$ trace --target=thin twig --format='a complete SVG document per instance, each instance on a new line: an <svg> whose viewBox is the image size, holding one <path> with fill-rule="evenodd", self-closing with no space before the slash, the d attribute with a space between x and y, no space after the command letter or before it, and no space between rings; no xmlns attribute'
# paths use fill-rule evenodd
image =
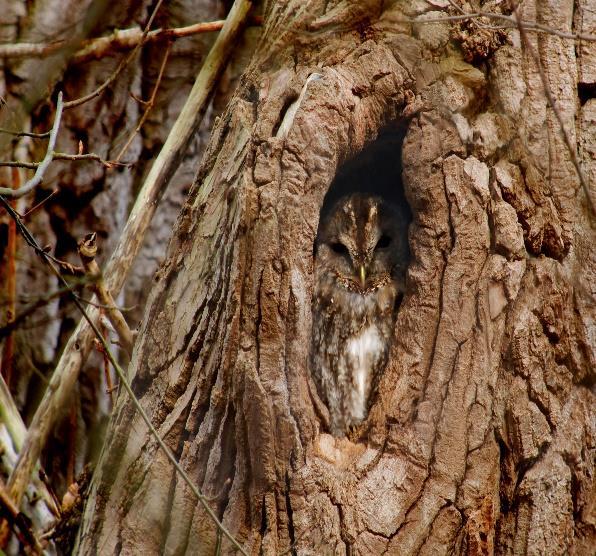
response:
<svg viewBox="0 0 596 556"><path fill-rule="evenodd" d="M123 167L131 167L133 163L107 160L103 159L100 155L94 153L78 154L63 153L54 151L52 159L55 160L63 160L76 162L83 161L95 161L110 169L116 166ZM42 163L18 161L0 161L0 167L21 167L27 169L38 169Z"/></svg>
<svg viewBox="0 0 596 556"><path fill-rule="evenodd" d="M14 161L0 161L0 167L14 167L34 170L38 169L41 163L34 162Z"/></svg>
<svg viewBox="0 0 596 556"><path fill-rule="evenodd" d="M63 107L63 97L62 92L59 92L58 97L55 117L53 126L51 130L45 157L36 170L35 175L20 188L15 189L0 187L0 195L13 199L22 197L31 191L40 184L42 183L44 174L54 157L54 150L58 131L61 119Z"/></svg>
<svg viewBox="0 0 596 556"><path fill-rule="evenodd" d="M15 136L16 137L27 137L41 139L45 139L50 137L51 131L46 132L42 133L38 133L18 131L14 131L2 128L0 128L0 133L3 133Z"/></svg>
<svg viewBox="0 0 596 556"><path fill-rule="evenodd" d="M102 353L103 365L104 376L106 383L106 388L110 401L110 414L113 409L115 401L114 398L114 388L112 380L112 376L110 370L110 365L109 360L106 353ZM102 333L102 336L106 339L108 334L107 327L102 325L100 329Z"/></svg>
<svg viewBox="0 0 596 556"><path fill-rule="evenodd" d="M588 184L578 159L576 149L573 145L562 117L555 100L550 89L549 83L540 59L533 47L526 33L526 29L523 27L518 7L517 6L513 9L518 22L518 27L522 43L532 58L537 68L542 83L543 89L549 105L553 111L560 127L560 131L579 179L581 185L586 195L591 214L595 214L595 209Z"/></svg>
<svg viewBox="0 0 596 556"><path fill-rule="evenodd" d="M157 92L161 83L166 64L170 54L172 45L171 42L169 42L161 64L157 79L150 98L148 102L144 102L146 108L135 129L130 135L128 139L116 157L114 162L118 163L129 147L137 133L138 133L144 124L150 112L154 105Z"/></svg>
<svg viewBox="0 0 596 556"><path fill-rule="evenodd" d="M129 312L133 310L135 306L130 307L124 306L118 306L116 303L108 305L97 301L94 298L91 300L81 296L82 295L75 294L82 303L99 309L106 309L114 307L121 313Z"/></svg>
<svg viewBox="0 0 596 556"><path fill-rule="evenodd" d="M100 156L94 153L78 154L59 153L55 153L54 160L81 161L96 161L100 163L108 168L112 168L115 166L126 167L130 167L132 164L129 162L123 162L107 160L104 159Z"/></svg>
<svg viewBox="0 0 596 556"><path fill-rule="evenodd" d="M42 200L27 210L26 211L26 212L22 214L22 218L26 218L36 211L58 193L58 189L54 189L53 191Z"/></svg>

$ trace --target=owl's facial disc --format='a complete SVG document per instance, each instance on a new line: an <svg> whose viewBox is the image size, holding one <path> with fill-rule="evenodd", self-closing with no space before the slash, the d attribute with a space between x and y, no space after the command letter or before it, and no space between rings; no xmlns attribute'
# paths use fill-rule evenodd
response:
<svg viewBox="0 0 596 556"><path fill-rule="evenodd" d="M388 234L384 234L379 230L368 230L373 232L372 241L367 241L364 234L346 234L340 233L338 237L331 240L328 245L333 254L337 275L341 285L353 291L364 293L372 290L386 278L387 274L384 270L386 266L383 261L387 256L387 252L392 242L392 238Z"/></svg>
<svg viewBox="0 0 596 556"><path fill-rule="evenodd" d="M349 195L339 200L320 226L316 245L321 249L317 261L333 276L338 287L363 295L373 292L383 285L394 279L393 273L401 248L400 228L397 214L389 204L379 197L359 193Z"/></svg>

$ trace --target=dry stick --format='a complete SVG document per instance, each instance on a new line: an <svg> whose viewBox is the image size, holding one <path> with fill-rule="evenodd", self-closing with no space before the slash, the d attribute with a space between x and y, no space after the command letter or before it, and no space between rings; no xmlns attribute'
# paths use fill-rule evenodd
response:
<svg viewBox="0 0 596 556"><path fill-rule="evenodd" d="M166 64L171 51L171 42L169 42L161 64L157 79L150 98L147 102L145 110L134 131L130 135L128 139L116 157L114 162L118 163L131 144L135 136L140 130L144 124L150 112L154 105L157 92L161 83Z"/></svg>
<svg viewBox="0 0 596 556"><path fill-rule="evenodd" d="M523 44L529 53L537 67L544 91L549 105L553 111L557 119L560 129L563 138L582 187L586 195L589 209L593 216L595 213L595 209L594 202L591 196L589 186L582 170L578 159L576 150L573 145L564 123L563 118L552 95L549 84L540 59L529 40L521 21L521 18L518 7L515 7L514 12L518 23L518 27Z"/></svg>
<svg viewBox="0 0 596 556"><path fill-rule="evenodd" d="M201 69L189 96L166 141L154 163L137 198L119 242L106 267L104 281L106 288L114 295L118 294L125 280L128 271L143 242L144 236L159 200L169 180L177 168L189 142L199 126L212 92L230 54L252 4L252 0L235 0L222 31L216 40ZM99 319L99 310L91 307L87 313L88 319L81 320L68 341L32 421L26 441L14 471L9 480L10 489L15 501L20 501L29 479L33 467L61 410L71 395L81 367L91 348L95 334L89 322L94 323Z"/></svg>
<svg viewBox="0 0 596 556"><path fill-rule="evenodd" d="M0 187L0 195L5 197L14 199L19 198L25 195L42 183L44 174L54 157L54 149L63 109L63 97L62 92L59 92L54 123L51 131L45 156L43 160L38 166L34 176L21 187L16 189Z"/></svg>
<svg viewBox="0 0 596 556"><path fill-rule="evenodd" d="M101 271L95 259L97 252L96 233L92 233L87 235L78 245L79 254L86 272L94 284L93 288L100 301L105 307L105 312L112 325L118 334L122 346L130 358L132 354L133 342L133 336L129 327L121 312L117 307L113 298L109 291L105 287L101 275Z"/></svg>
<svg viewBox="0 0 596 556"><path fill-rule="evenodd" d="M14 131L2 128L0 128L0 133L3 133L15 136L16 137L27 137L39 139L44 139L49 138L51 131L46 132L42 133L38 133L18 131Z"/></svg>
<svg viewBox="0 0 596 556"><path fill-rule="evenodd" d="M113 48L132 48L141 42L145 43L163 40L173 41L182 38L204 33L220 31L223 27L226 20L218 20L211 22L205 22L193 24L185 27L177 28L159 29L151 31L143 38L139 29L135 28L114 32L111 36L92 39L86 47L77 52L74 56L73 60L76 64L91 59L98 59L110 53ZM260 17L250 18L252 24L260 25L262 22Z"/></svg>
<svg viewBox="0 0 596 556"><path fill-rule="evenodd" d="M35 162L13 161L0 161L0 167L17 167L27 169L35 170L39 167L40 163Z"/></svg>
<svg viewBox="0 0 596 556"><path fill-rule="evenodd" d="M26 212L22 214L22 218L26 218L32 214L36 211L58 193L58 189L54 189L53 191L42 200L27 210L26 211Z"/></svg>

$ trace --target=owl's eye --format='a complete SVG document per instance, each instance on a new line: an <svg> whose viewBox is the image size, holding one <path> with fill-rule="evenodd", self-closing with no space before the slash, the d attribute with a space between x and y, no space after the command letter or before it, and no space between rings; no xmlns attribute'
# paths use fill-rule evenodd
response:
<svg viewBox="0 0 596 556"><path fill-rule="evenodd" d="M335 242L330 245L332 250L336 253L342 255L346 255L348 254L348 250L347 248L343 243L339 242Z"/></svg>
<svg viewBox="0 0 596 556"><path fill-rule="evenodd" d="M375 249L381 249L386 248L390 245L391 241L390 237L386 235L382 235L378 241L376 246Z"/></svg>

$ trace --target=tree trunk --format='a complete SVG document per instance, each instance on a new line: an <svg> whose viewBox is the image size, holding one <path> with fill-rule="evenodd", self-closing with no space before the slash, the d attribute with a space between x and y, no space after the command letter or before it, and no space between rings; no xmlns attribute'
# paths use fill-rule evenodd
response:
<svg viewBox="0 0 596 556"><path fill-rule="evenodd" d="M409 25L406 17L441 18L445 11L423 13L402 3L294 1L272 3L260 44L236 94L215 129L199 173L177 223L166 261L155 279L130 370L135 390L157 429L226 526L251 554L588 554L595 543L593 474L595 453L593 308L594 242L588 205L531 52L537 52L560 114L588 177L596 177L595 99L577 97L595 84L594 42L575 50L573 40L528 32L529 50L517 30L478 29L474 23L445 22ZM364 168L372 180L399 180L395 163L401 151L404 190L412 213L407 291L398 313L391 355L366 422L349 438L335 438L326 432L324 412L309 370L313 248L321 207L330 186L342 188L350 168ZM221 535L159 448L128 398L121 391L88 502L78 541L80 554L213 554ZM565 32L589 32L589 1L524 2L522 18ZM406 129L402 145L395 141L400 129ZM235 552L223 538L223 553Z"/></svg>

